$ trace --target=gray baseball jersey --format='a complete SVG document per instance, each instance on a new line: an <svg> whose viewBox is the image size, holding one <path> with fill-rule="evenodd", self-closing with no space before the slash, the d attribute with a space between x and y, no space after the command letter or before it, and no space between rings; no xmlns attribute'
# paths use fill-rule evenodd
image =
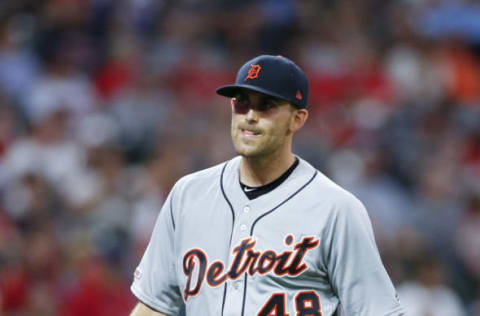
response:
<svg viewBox="0 0 480 316"><path fill-rule="evenodd" d="M403 315L403 310L397 299L395 290L382 264L375 242L371 224L364 206L354 196L338 186L302 159L291 175L276 189L253 200L248 199L239 184L240 156L225 163L187 176L179 180L170 193L160 213L149 244L137 269L131 289L138 299L152 308L168 315L177 315L184 303L187 315L258 316L301 316L333 315L340 305L346 315Z"/></svg>

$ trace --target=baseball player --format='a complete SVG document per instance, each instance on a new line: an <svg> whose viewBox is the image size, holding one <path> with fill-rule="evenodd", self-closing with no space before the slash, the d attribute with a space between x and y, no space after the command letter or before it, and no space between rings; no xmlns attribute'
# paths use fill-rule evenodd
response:
<svg viewBox="0 0 480 316"><path fill-rule="evenodd" d="M185 176L176 183L169 195L158 217L150 242L136 271L131 289L139 302L132 312L132 316L177 315L184 308L187 316L330 316L341 310L347 315L403 315L403 310L396 296L395 290L384 268L376 246L370 220L361 202L291 151L293 135L304 125L308 117L307 104L309 89L306 76L297 65L285 57L263 55L246 62L238 72L235 84L220 87L216 93L231 98L232 113L231 136L238 156L214 167Z"/></svg>

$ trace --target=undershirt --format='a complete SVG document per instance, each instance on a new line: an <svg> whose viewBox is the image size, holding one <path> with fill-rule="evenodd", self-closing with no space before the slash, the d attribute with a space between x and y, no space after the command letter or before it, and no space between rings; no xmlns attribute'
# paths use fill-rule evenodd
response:
<svg viewBox="0 0 480 316"><path fill-rule="evenodd" d="M298 165L299 161L297 157L295 157L295 161L289 169L284 172L281 176L272 182L259 187L254 187L248 186L240 182L240 185L243 191L249 200L252 200L272 191L285 181Z"/></svg>

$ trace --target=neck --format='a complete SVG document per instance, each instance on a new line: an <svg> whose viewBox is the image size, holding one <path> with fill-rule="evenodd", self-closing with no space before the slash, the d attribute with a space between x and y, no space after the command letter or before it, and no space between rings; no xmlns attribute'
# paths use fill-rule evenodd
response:
<svg viewBox="0 0 480 316"><path fill-rule="evenodd" d="M294 155L290 152L279 155L272 155L264 157L243 157L240 166L240 180L243 184L254 187L265 185L275 180L291 167L295 160Z"/></svg>

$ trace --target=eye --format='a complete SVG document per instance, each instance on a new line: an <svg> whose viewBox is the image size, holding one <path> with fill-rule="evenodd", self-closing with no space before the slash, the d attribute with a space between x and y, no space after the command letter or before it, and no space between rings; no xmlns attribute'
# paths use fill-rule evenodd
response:
<svg viewBox="0 0 480 316"><path fill-rule="evenodd" d="M263 100L259 106L258 110L262 112L268 111L271 110L271 109L279 106L279 104L277 100L271 98L267 98Z"/></svg>
<svg viewBox="0 0 480 316"><path fill-rule="evenodd" d="M238 102L244 104L246 106L250 106L250 102L249 98L245 95L244 94L240 94L235 97L235 98Z"/></svg>
<svg viewBox="0 0 480 316"><path fill-rule="evenodd" d="M242 96L238 96L232 99L232 103L234 108L235 113L243 114L247 113L249 108L249 104L248 99Z"/></svg>

